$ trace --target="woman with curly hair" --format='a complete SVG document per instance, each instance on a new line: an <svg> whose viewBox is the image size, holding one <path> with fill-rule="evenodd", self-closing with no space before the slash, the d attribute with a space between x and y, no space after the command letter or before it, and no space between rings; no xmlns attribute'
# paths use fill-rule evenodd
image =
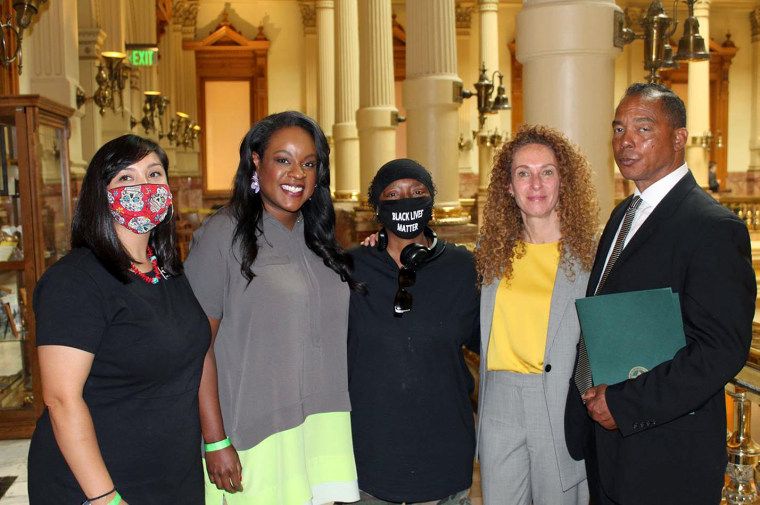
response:
<svg viewBox="0 0 760 505"><path fill-rule="evenodd" d="M501 150L495 159L476 259L477 271L481 278L481 350L478 437L484 504L587 505L589 497L584 464L571 458L566 447L564 432L564 409L580 333L574 301L585 294L588 277L595 255L598 209L588 164L584 156L558 131L548 127L525 125Z"/></svg>

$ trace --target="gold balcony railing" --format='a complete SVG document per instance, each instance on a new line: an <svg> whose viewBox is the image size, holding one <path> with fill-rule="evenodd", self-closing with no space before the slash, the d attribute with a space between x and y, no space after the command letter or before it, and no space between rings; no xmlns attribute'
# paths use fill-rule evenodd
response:
<svg viewBox="0 0 760 505"><path fill-rule="evenodd" d="M738 217L744 221L750 231L755 231L760 230L760 196L728 196L720 195L717 199L723 205L735 213Z"/></svg>

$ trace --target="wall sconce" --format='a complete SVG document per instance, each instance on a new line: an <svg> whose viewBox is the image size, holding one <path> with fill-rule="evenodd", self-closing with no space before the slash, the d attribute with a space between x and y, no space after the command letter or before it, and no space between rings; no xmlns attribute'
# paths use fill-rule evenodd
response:
<svg viewBox="0 0 760 505"><path fill-rule="evenodd" d="M704 132L702 136L691 136L691 142L692 146L697 146L707 150L711 148L713 140L713 135L709 130ZM722 144L722 137L719 142Z"/></svg>
<svg viewBox="0 0 760 505"><path fill-rule="evenodd" d="M163 138L164 134L163 123L163 117L167 107L170 102L169 98L164 96L159 91L145 91L144 94L143 117L140 122L146 134L154 130L158 135L159 139Z"/></svg>
<svg viewBox="0 0 760 505"><path fill-rule="evenodd" d="M87 100L92 99L99 108L100 115L105 115L105 108L110 108L114 113L119 112L124 110L124 101L123 94L130 72L130 68L123 64L126 57L126 53L108 51L100 54L103 61L98 63L98 71L96 75L96 80L98 87L92 97L86 97L84 91L79 88L76 91L76 98L77 108L81 108ZM116 99L117 95L119 99L119 108L116 107Z"/></svg>
<svg viewBox="0 0 760 505"><path fill-rule="evenodd" d="M194 143L201 129L194 120L191 120L189 115L179 111L175 113L177 117L171 120L169 130L167 137L170 143L179 146L181 145L185 148L194 148Z"/></svg>
<svg viewBox="0 0 760 505"><path fill-rule="evenodd" d="M636 33L629 28L618 25L619 32L616 37L621 48L637 39L644 39L644 69L649 71L648 82L653 83L660 83L659 69L678 68L678 61L700 61L710 59L710 54L706 51L704 39L699 34L699 22L693 13L695 0L684 0L688 7L689 15L684 23L684 34L679 41L677 54L673 57L673 50L669 43L669 39L675 32L678 24L676 7L679 0L674 1L672 18L668 17L660 0L652 0L647 10L646 16L639 21L643 29L643 33Z"/></svg>
<svg viewBox="0 0 760 505"><path fill-rule="evenodd" d="M47 0L17 0L13 2L13 7L16 13L15 21L16 27L11 23L12 19L10 15L7 18L5 23L0 23L0 56L5 67L9 67L14 61L18 60L18 74L21 75L22 71L22 42L24 30L30 26L33 16L38 13L39 6L47 2ZM6 30L15 35L15 47L11 55L8 47L11 37L6 41Z"/></svg>
<svg viewBox="0 0 760 505"><path fill-rule="evenodd" d="M463 134L460 134L458 143L458 147L459 151L468 151L472 149L472 140L469 139L465 142Z"/></svg>
<svg viewBox="0 0 760 505"><path fill-rule="evenodd" d="M722 148L724 147L722 131L717 129L716 134L716 145L715 143L716 148Z"/></svg>
<svg viewBox="0 0 760 505"><path fill-rule="evenodd" d="M495 129L491 132L480 132L481 134L479 136L477 131L473 131L473 137L477 139L479 145L488 147L492 147L497 148L501 146L504 141L509 139L509 133L502 133L497 130L499 129Z"/></svg>
<svg viewBox="0 0 760 505"><path fill-rule="evenodd" d="M194 150L194 143L197 139L201 129L201 127L193 122L192 126L186 130L183 140L183 147L189 147Z"/></svg>
<svg viewBox="0 0 760 505"><path fill-rule="evenodd" d="M475 94L469 90L462 90L462 98L469 98L475 95L477 96L480 126L481 130L485 124L486 114L496 114L501 110L506 110L511 109L503 84L503 75L499 70L495 70L492 75L491 79L488 78L484 62L479 70L481 71L478 82L474 83L476 90ZM495 98L491 99L494 89L494 82L497 74L500 82L497 90L497 94Z"/></svg>

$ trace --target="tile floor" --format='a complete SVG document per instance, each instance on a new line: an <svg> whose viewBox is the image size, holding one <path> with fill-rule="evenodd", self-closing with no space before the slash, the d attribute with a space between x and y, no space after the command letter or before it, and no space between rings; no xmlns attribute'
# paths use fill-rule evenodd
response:
<svg viewBox="0 0 760 505"><path fill-rule="evenodd" d="M20 440L0 441L0 476L17 476L17 478L2 498L0 498L0 505L28 505L26 462L29 444L29 440ZM473 478L473 485L471 494L473 505L482 505L479 470L476 466Z"/></svg>
<svg viewBox="0 0 760 505"><path fill-rule="evenodd" d="M29 446L29 439L19 440L0 441L0 476L17 476L17 478L0 500L0 505L28 505L26 460Z"/></svg>

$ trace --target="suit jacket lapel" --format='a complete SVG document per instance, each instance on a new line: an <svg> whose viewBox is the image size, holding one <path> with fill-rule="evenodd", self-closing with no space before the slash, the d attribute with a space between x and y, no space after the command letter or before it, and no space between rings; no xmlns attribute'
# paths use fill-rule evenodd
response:
<svg viewBox="0 0 760 505"><path fill-rule="evenodd" d="M602 274L606 258L611 247L617 231L624 217L627 208L632 198L632 194L620 203L612 212L601 237L587 287L586 296L593 296Z"/></svg>
<svg viewBox="0 0 760 505"><path fill-rule="evenodd" d="M572 299L573 289L577 276L572 280L568 279L563 269L558 266L551 299L549 319L545 350L544 356L548 356L551 348L559 329L562 318L566 310L568 305Z"/></svg>
<svg viewBox="0 0 760 505"><path fill-rule="evenodd" d="M636 250L640 248L657 229L662 222L670 217L680 205L684 197L698 185L690 170L667 194L633 236L624 248L609 275L609 280L615 273ZM612 231L613 238L619 224L620 218ZM603 264L606 252L610 248L609 244L605 250L605 255L599 262ZM622 205L618 208L626 209L628 204ZM595 260L594 271L597 272L597 265Z"/></svg>
<svg viewBox="0 0 760 505"><path fill-rule="evenodd" d="M482 287L481 294L481 359L486 359L489 344L491 329L493 314L495 306L495 299L501 277L497 277L488 285Z"/></svg>

